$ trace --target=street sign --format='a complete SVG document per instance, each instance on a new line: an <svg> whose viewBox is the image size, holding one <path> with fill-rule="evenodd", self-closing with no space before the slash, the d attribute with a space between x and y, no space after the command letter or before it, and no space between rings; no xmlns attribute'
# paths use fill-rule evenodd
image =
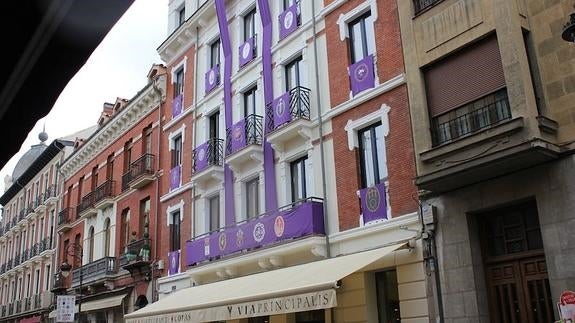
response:
<svg viewBox="0 0 575 323"><path fill-rule="evenodd" d="M57 298L57 322L74 322L75 306L75 295L58 295Z"/></svg>
<svg viewBox="0 0 575 323"><path fill-rule="evenodd" d="M575 322L575 292L571 291L564 291L560 297L560 302L558 303L559 311L560 316L563 322Z"/></svg>

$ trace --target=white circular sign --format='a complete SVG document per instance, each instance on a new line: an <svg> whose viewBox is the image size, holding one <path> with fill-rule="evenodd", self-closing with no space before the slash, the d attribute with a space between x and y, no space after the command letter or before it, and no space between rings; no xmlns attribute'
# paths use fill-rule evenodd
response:
<svg viewBox="0 0 575 323"><path fill-rule="evenodd" d="M289 29L292 25L294 20L294 16L292 11L289 11L285 14L284 19L284 27L285 29Z"/></svg>
<svg viewBox="0 0 575 323"><path fill-rule="evenodd" d="M210 70L208 77L209 84L212 85L214 84L215 80L215 70L211 69L213 70Z"/></svg>
<svg viewBox="0 0 575 323"><path fill-rule="evenodd" d="M276 115L279 117L283 116L283 115L285 111L285 103L283 99L284 98L280 98L276 106Z"/></svg>
<svg viewBox="0 0 575 323"><path fill-rule="evenodd" d="M198 156L199 160L204 160L205 154L205 149L203 148L201 148L198 153Z"/></svg>
<svg viewBox="0 0 575 323"><path fill-rule="evenodd" d="M242 52L242 58L247 59L251 57L249 57L251 49L251 45L250 42L246 42L243 47Z"/></svg>
<svg viewBox="0 0 575 323"><path fill-rule="evenodd" d="M265 228L264 224L260 222L261 223L257 223L254 227L253 233L253 237L256 242L260 242L264 239L265 235Z"/></svg>

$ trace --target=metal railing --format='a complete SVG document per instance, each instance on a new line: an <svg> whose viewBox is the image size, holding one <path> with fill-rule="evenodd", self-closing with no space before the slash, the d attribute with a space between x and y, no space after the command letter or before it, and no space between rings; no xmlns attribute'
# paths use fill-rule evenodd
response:
<svg viewBox="0 0 575 323"><path fill-rule="evenodd" d="M44 194L43 199L44 197L44 202L53 197L57 197L57 191L56 186L57 185L53 184L49 186L48 186L45 191Z"/></svg>
<svg viewBox="0 0 575 323"><path fill-rule="evenodd" d="M243 134L245 141L245 147L254 144L261 145L263 140L263 134L262 121L263 117L255 114L251 114L246 117L244 125ZM232 128L226 128L226 155L230 155L236 151L240 150L244 147L234 150L232 148L232 140L234 139L232 136Z"/></svg>
<svg viewBox="0 0 575 323"><path fill-rule="evenodd" d="M65 280L61 272L58 272L53 274L53 279L52 290L65 288Z"/></svg>
<svg viewBox="0 0 575 323"><path fill-rule="evenodd" d="M117 271L116 257L105 257L82 266L81 271L82 269L83 283L85 284L110 275L115 275ZM80 268L77 268L72 271L72 284L74 285L79 284L80 278Z"/></svg>
<svg viewBox="0 0 575 323"><path fill-rule="evenodd" d="M310 112L310 89L302 86L298 86L293 88L289 92L290 99L289 110L290 115L292 121L298 119L303 119L310 120L311 115ZM271 102L266 105L266 123L267 131L270 132L276 129L282 125L275 125L274 120L274 116L275 112L273 102Z"/></svg>
<svg viewBox="0 0 575 323"><path fill-rule="evenodd" d="M429 8L443 1L444 0L413 0L414 6L414 14L416 15Z"/></svg>
<svg viewBox="0 0 575 323"><path fill-rule="evenodd" d="M76 208L77 211L76 218L79 218L81 213L88 209L92 208L94 204L94 198L95 194L94 191L87 194L83 197L82 198L80 202Z"/></svg>
<svg viewBox="0 0 575 323"><path fill-rule="evenodd" d="M155 155L148 153L146 153L139 158L135 161L131 163L129 169L122 177L122 192L129 188L129 183L134 180L142 176L147 175L154 175L154 165Z"/></svg>
<svg viewBox="0 0 575 323"><path fill-rule="evenodd" d="M504 98L468 113L456 117L445 122L439 123L439 117L435 117L432 121L432 137L433 145L436 146L449 142L467 135L492 126L500 122L511 118L511 114L508 99Z"/></svg>
<svg viewBox="0 0 575 323"><path fill-rule="evenodd" d="M205 147L198 147L193 150L193 159L192 172L194 173L203 170L197 160L202 159L206 161L205 168L212 166L223 166L223 144L224 140L217 138L210 138L206 143ZM200 149L204 148L204 157L200 158Z"/></svg>
<svg viewBox="0 0 575 323"><path fill-rule="evenodd" d="M151 238L144 238L139 240L133 241L127 245L124 253L120 259L120 266L124 266L133 261L150 261L151 245ZM142 252L145 248L146 250Z"/></svg>
<svg viewBox="0 0 575 323"><path fill-rule="evenodd" d="M98 203L107 198L115 197L114 196L115 181L113 180L107 180L96 188L94 192L95 196L94 197L94 204Z"/></svg>
<svg viewBox="0 0 575 323"><path fill-rule="evenodd" d="M71 223L73 218L75 208L69 207L60 211L58 215L58 225L68 224Z"/></svg>

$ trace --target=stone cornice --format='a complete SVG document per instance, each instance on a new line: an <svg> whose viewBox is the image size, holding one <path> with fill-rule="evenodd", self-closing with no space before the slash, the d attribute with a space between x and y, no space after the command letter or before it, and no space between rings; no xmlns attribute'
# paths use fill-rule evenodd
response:
<svg viewBox="0 0 575 323"><path fill-rule="evenodd" d="M109 145L116 140L145 116L159 106L158 94L153 84L148 84L145 88L140 91L128 104L99 129L79 148L67 159L63 163L61 169L64 178L68 178L82 168ZM156 86L161 93L161 101L164 102L166 95L166 75L161 75L154 81Z"/></svg>

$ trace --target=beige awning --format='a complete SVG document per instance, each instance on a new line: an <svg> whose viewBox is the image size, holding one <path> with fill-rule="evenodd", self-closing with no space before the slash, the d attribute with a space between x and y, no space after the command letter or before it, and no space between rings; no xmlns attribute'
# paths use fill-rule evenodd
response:
<svg viewBox="0 0 575 323"><path fill-rule="evenodd" d="M126 323L144 323L176 321L180 323L203 322L235 319L244 317L269 315L333 307L337 306L335 295L335 289L339 280L376 262L406 244L399 244L373 250L309 263L192 287L178 291L167 297L133 313L125 315Z"/></svg>

